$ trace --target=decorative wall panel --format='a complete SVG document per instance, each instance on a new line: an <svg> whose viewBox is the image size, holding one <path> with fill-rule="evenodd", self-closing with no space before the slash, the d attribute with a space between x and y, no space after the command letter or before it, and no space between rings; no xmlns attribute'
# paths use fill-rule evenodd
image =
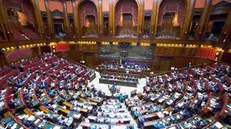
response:
<svg viewBox="0 0 231 129"><path fill-rule="evenodd" d="M121 20L123 16L124 13L131 13L133 18L133 26L136 26L138 21L138 6L135 0L120 0L116 5L115 11L116 11L115 21L116 19L116 25L121 26L122 26L122 20Z"/></svg>
<svg viewBox="0 0 231 129"><path fill-rule="evenodd" d="M85 26L87 21L86 17L87 15L91 15L94 16L96 24L97 22L96 23L97 19L97 11L96 7L94 3L90 1L85 1L81 3L80 3L78 11L79 11L80 24L81 26Z"/></svg>
<svg viewBox="0 0 231 129"><path fill-rule="evenodd" d="M22 3L22 7L23 11L25 14L29 23L33 24L34 22L33 16L34 10L34 8L33 8L31 3L30 0L23 0Z"/></svg>
<svg viewBox="0 0 231 129"><path fill-rule="evenodd" d="M174 12L178 14L178 20L177 20L180 26L182 26L184 21L185 13L185 0L163 0L160 6L159 10L158 25L162 25L163 21L163 15L167 12Z"/></svg>

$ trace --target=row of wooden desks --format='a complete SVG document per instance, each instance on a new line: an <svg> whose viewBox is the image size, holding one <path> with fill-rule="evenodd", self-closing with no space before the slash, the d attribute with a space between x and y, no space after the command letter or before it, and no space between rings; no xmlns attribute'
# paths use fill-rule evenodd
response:
<svg viewBox="0 0 231 129"><path fill-rule="evenodd" d="M99 83L109 84L113 85L113 84L125 86L133 87L137 87L137 83L139 82L132 81L128 81L120 80L110 79L100 78L99 81Z"/></svg>

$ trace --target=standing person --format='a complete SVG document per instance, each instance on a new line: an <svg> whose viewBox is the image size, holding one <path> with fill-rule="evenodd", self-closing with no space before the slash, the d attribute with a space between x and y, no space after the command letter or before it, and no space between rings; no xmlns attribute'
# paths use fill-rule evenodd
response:
<svg viewBox="0 0 231 129"><path fill-rule="evenodd" d="M116 89L116 84L114 82L111 88L112 92L115 92L117 88Z"/></svg>
<svg viewBox="0 0 231 129"><path fill-rule="evenodd" d="M119 98L120 102L123 102L124 100L124 95L121 93L120 92Z"/></svg>
<svg viewBox="0 0 231 129"><path fill-rule="evenodd" d="M128 59L126 57L125 62L124 64L125 66L126 69L128 64Z"/></svg>
<svg viewBox="0 0 231 129"><path fill-rule="evenodd" d="M12 62L11 65L10 65L12 69L15 69L15 66Z"/></svg>
<svg viewBox="0 0 231 129"><path fill-rule="evenodd" d="M18 67L20 72L24 72L24 69L22 64Z"/></svg>
<svg viewBox="0 0 231 129"><path fill-rule="evenodd" d="M191 62L189 62L188 67L188 72L190 72L191 68Z"/></svg>

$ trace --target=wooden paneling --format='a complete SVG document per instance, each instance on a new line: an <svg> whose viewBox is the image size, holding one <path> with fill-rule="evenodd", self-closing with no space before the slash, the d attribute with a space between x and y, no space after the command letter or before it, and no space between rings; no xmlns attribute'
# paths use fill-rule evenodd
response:
<svg viewBox="0 0 231 129"><path fill-rule="evenodd" d="M81 51L71 50L72 51L60 52L55 53L56 55L70 59L74 61L79 62L84 60L87 66L93 68L94 68L99 65L98 62L98 53L96 52L85 52Z"/></svg>
<svg viewBox="0 0 231 129"><path fill-rule="evenodd" d="M170 66L172 58L161 58L160 63L160 69L158 70L163 71L169 71L170 70Z"/></svg>
<svg viewBox="0 0 231 129"><path fill-rule="evenodd" d="M200 63L200 58L196 57L177 57L173 58L173 59L171 63L172 64L171 67L181 68L185 67L189 66L188 65L190 61L192 65L197 65L197 63Z"/></svg>
<svg viewBox="0 0 231 129"><path fill-rule="evenodd" d="M35 47L31 48L32 53L32 57L37 57L38 56L40 52L39 53L39 48L38 47Z"/></svg>
<svg viewBox="0 0 231 129"><path fill-rule="evenodd" d="M98 64L97 63L97 58L95 54L96 53L84 53L83 57L84 55L84 59L85 61L87 66L91 68L96 68Z"/></svg>
<svg viewBox="0 0 231 129"><path fill-rule="evenodd" d="M221 60L223 62L228 63L226 64L231 64L231 53L225 52L224 52L222 57Z"/></svg>
<svg viewBox="0 0 231 129"><path fill-rule="evenodd" d="M209 59L196 57L190 56L169 56L167 57L160 57L158 61L159 63L159 68L156 69L152 69L154 70L161 71L170 70L171 67L174 67L180 69L178 68L182 68L187 67L189 62L191 62L192 65L196 65L204 63L210 64L208 63L214 62L210 60Z"/></svg>
<svg viewBox="0 0 231 129"><path fill-rule="evenodd" d="M6 65L8 65L6 58L4 53L0 53L0 67L2 67Z"/></svg>
<svg viewBox="0 0 231 129"><path fill-rule="evenodd" d="M196 48L191 48L175 47L154 47L153 53L156 55L161 55L176 56L181 56L179 55L186 56L195 56L196 52Z"/></svg>
<svg viewBox="0 0 231 129"><path fill-rule="evenodd" d="M211 63L212 61L208 59L196 57L194 56L188 56L180 55L176 56L166 55L155 55L154 53L152 60L128 60L134 62L137 64L146 64L152 71L157 72L162 72L170 70L171 67L181 68L186 67L190 61L192 64L192 65L196 65L204 63ZM57 55L66 57L67 58L73 60L77 62L84 60L87 66L95 69L97 67L101 64L105 62L119 62L119 59L113 58L98 57L98 52L80 51L72 50L74 51L69 51L60 53L56 53ZM188 51L186 48L185 51Z"/></svg>
<svg viewBox="0 0 231 129"><path fill-rule="evenodd" d="M70 50L76 50L76 44L70 44L69 47Z"/></svg>
<svg viewBox="0 0 231 129"><path fill-rule="evenodd" d="M183 50L182 55L189 56L195 56L197 51L197 48L186 48L184 49Z"/></svg>
<svg viewBox="0 0 231 129"><path fill-rule="evenodd" d="M82 51L94 51L94 52L98 51L98 46L95 44L90 45L92 44L86 44L88 45L82 44L84 45L77 45L77 50Z"/></svg>

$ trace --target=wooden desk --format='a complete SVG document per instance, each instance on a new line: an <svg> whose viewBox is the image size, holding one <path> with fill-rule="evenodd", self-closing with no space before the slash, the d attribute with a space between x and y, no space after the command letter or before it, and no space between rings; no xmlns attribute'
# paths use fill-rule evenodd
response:
<svg viewBox="0 0 231 129"><path fill-rule="evenodd" d="M44 112L47 113L49 112L49 110L43 106L40 106L39 109Z"/></svg>
<svg viewBox="0 0 231 129"><path fill-rule="evenodd" d="M69 107L70 108L74 107L73 106L73 105L65 101L66 102L63 102L64 105Z"/></svg>
<svg viewBox="0 0 231 129"><path fill-rule="evenodd" d="M79 101L86 102L86 99L80 97L79 99L81 100ZM97 103L93 102L89 102L94 106L97 106Z"/></svg>
<svg viewBox="0 0 231 129"><path fill-rule="evenodd" d="M144 128L149 127L153 127L154 126L154 122L152 121L148 121L150 122L145 122L144 124Z"/></svg>
<svg viewBox="0 0 231 129"><path fill-rule="evenodd" d="M23 110L28 116L30 116L34 114L27 108Z"/></svg>
<svg viewBox="0 0 231 129"><path fill-rule="evenodd" d="M157 112L155 113L144 115L142 116L146 119L148 119L158 117L158 113Z"/></svg>
<svg viewBox="0 0 231 129"><path fill-rule="evenodd" d="M48 94L47 95L47 90L44 89L43 92L49 100L52 100Z"/></svg>
<svg viewBox="0 0 231 129"><path fill-rule="evenodd" d="M71 109L72 109L73 105L72 104L65 101L65 102L62 103L67 106ZM88 112L88 109L82 108L80 108L80 111L86 113Z"/></svg>
<svg viewBox="0 0 231 129"><path fill-rule="evenodd" d="M99 83L109 84L113 85L112 84L116 83L116 85L119 85L133 87L137 87L137 83L139 82L132 82L134 81L130 82L131 81L116 80L106 79L100 78L99 81Z"/></svg>
<svg viewBox="0 0 231 129"><path fill-rule="evenodd" d="M92 126L90 125L92 124L83 122L79 125L82 126L84 128L85 127L86 128L90 128Z"/></svg>
<svg viewBox="0 0 231 129"><path fill-rule="evenodd" d="M149 111L146 109L139 112L142 114L143 114Z"/></svg>
<svg viewBox="0 0 231 129"><path fill-rule="evenodd" d="M70 111L61 107L60 106L59 111L60 111L64 113L69 114L70 112Z"/></svg>
<svg viewBox="0 0 231 129"><path fill-rule="evenodd" d="M80 111L86 113L88 112L88 109L82 108L81 107Z"/></svg>
<svg viewBox="0 0 231 129"><path fill-rule="evenodd" d="M126 74L126 70L122 68L114 69L103 69L105 68L101 69L103 68L100 69L104 71L101 73L113 73L122 74ZM131 71L130 69L129 74L132 75L136 76L140 78L143 77L143 73L146 71L150 71L148 70L142 70L141 72Z"/></svg>
<svg viewBox="0 0 231 129"><path fill-rule="evenodd" d="M98 100L97 100L93 98L88 97L90 98L87 99L93 102L100 103L102 101Z"/></svg>
<svg viewBox="0 0 231 129"><path fill-rule="evenodd" d="M129 108L134 107L134 104L129 104L128 106Z"/></svg>

